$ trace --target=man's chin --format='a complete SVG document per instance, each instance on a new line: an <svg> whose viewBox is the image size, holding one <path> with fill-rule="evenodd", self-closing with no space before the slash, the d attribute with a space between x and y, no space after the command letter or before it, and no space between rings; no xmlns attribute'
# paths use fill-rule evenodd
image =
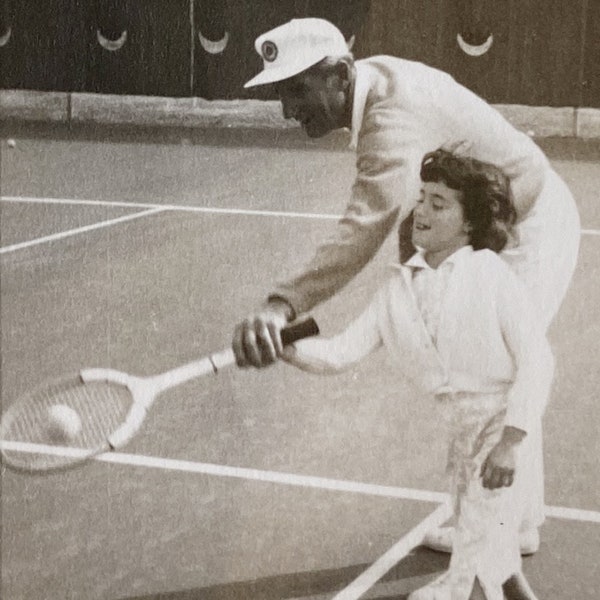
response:
<svg viewBox="0 0 600 600"><path fill-rule="evenodd" d="M302 124L302 127L305 133L311 138L319 138L324 136L332 130L332 129L310 123L306 124Z"/></svg>

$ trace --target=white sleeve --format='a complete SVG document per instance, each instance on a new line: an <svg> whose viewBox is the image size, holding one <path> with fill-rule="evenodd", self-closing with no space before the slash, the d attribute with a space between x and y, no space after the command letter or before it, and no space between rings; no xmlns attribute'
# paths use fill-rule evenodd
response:
<svg viewBox="0 0 600 600"><path fill-rule="evenodd" d="M374 351L382 345L382 339L379 331L378 320L378 293L363 312L341 333L331 338L324 338L316 337L304 339L294 344L295 350L287 360L291 364L309 372L320 374L333 374L349 368Z"/></svg>
<svg viewBox="0 0 600 600"><path fill-rule="evenodd" d="M505 342L515 362L515 378L508 395L507 415L505 424L527 431L542 417L547 404L551 388L554 370L554 359L545 333L524 286L510 268L502 264L503 273L498 282L498 312Z"/></svg>

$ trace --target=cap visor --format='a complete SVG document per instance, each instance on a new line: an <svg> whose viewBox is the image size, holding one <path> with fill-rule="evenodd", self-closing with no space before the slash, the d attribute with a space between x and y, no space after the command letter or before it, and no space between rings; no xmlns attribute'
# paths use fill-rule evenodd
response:
<svg viewBox="0 0 600 600"><path fill-rule="evenodd" d="M278 68L274 67L264 70L244 84L244 88L254 87L256 86L279 82L294 76L316 64L323 58L321 57L308 64L304 63L295 66L291 65L287 65L284 69L283 67Z"/></svg>

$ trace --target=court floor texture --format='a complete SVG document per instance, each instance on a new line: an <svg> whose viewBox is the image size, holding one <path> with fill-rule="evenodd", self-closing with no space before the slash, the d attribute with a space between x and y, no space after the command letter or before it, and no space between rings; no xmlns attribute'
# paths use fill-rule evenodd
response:
<svg viewBox="0 0 600 600"><path fill-rule="evenodd" d="M263 371L230 369L174 389L157 401L140 434L126 447L75 471L35 477L1 470L1 597L5 600L150 600L401 599L447 567L448 557L418 546L424 530L445 518L444 446L434 405L417 397L384 355L374 355L344 375L322 378L301 373L282 363ZM9 123L2 126L0 141L0 262L1 398L3 410L26 390L60 374L91 366L111 367L138 375L151 375L229 346L234 325L259 303L274 282L301 267L319 242L332 231L349 195L355 160L342 133L312 142L296 131L77 128ZM524 560L524 570L541 599L596 600L600 597L600 342L600 143L558 139L539 141L576 196L583 227L579 262L570 291L549 333L558 366L552 396L544 421L547 515L539 553ZM345 290L313 312L324 335L335 333L365 304L396 254L391 238L372 262Z"/></svg>

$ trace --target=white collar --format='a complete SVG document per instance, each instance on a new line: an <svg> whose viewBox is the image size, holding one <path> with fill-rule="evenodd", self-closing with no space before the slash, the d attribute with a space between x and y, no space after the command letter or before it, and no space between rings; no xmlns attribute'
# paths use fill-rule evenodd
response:
<svg viewBox="0 0 600 600"><path fill-rule="evenodd" d="M358 143L358 139L362 124L367 97L370 89L370 80L366 65L361 61L355 61L355 77L353 103L352 112L351 135L350 148L356 150Z"/></svg>
<svg viewBox="0 0 600 600"><path fill-rule="evenodd" d="M422 249L418 249L416 253L404 263L404 266L412 268L416 268L430 270L434 270L426 261L424 256L426 252ZM473 253L474 251L472 245L467 245L461 247L445 259L439 266L446 264L455 264L460 261L462 257Z"/></svg>

